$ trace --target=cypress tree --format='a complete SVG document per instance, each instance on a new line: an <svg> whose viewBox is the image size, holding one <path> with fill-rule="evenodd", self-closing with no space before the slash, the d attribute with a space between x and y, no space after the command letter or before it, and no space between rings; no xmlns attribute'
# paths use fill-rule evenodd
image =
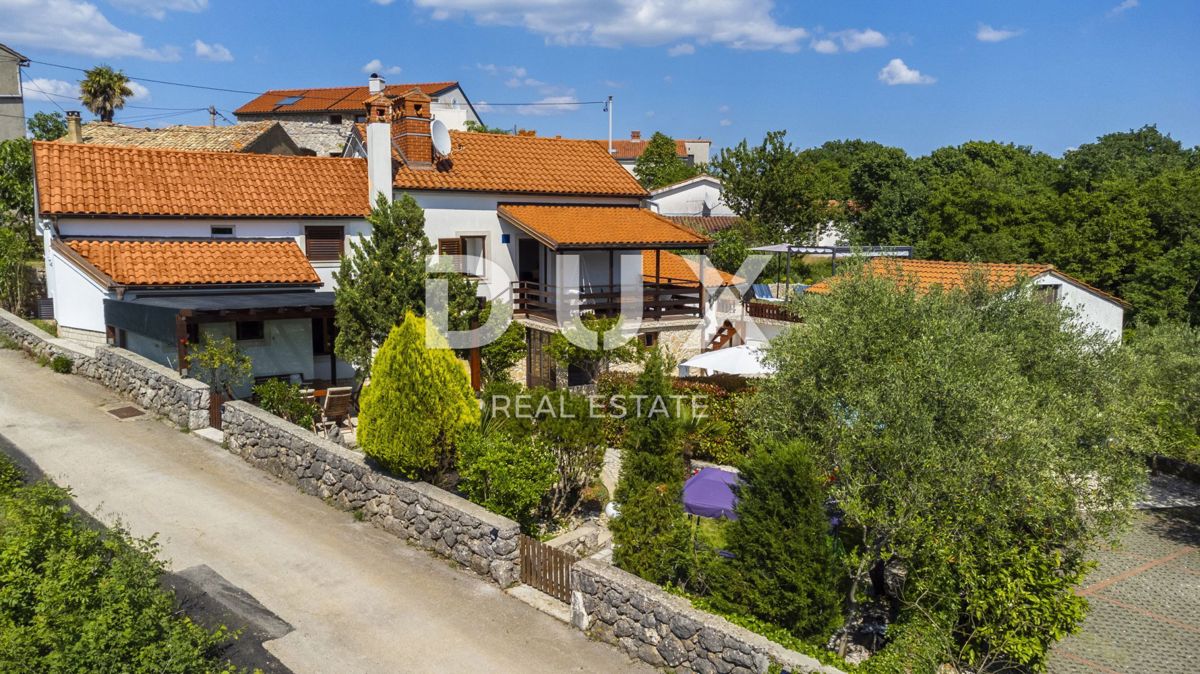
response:
<svg viewBox="0 0 1200 674"><path fill-rule="evenodd" d="M823 507L824 491L808 449L799 442L758 450L741 470L742 483L738 490L737 519L728 526L725 548L735 555L714 591L714 599L719 607L755 617L786 628L798 637L824 636L839 624L841 596L838 586L838 573L828 519Z"/></svg>
<svg viewBox="0 0 1200 674"><path fill-rule="evenodd" d="M388 469L409 478L436 479L450 466L454 445L467 430L478 426L480 413L464 366L444 344L427 347L425 321L409 312L402 324L393 328L376 355L371 381L362 394L357 438L364 452Z"/></svg>

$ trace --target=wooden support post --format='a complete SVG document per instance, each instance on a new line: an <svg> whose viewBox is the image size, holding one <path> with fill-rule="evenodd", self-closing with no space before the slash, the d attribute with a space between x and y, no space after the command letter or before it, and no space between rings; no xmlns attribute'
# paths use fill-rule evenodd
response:
<svg viewBox="0 0 1200 674"><path fill-rule="evenodd" d="M661 298L659 291L661 283L660 280L661 258L661 249L655 249L655 281L654 302L656 315L661 319L661 307L660 302Z"/></svg>
<svg viewBox="0 0 1200 674"><path fill-rule="evenodd" d="M188 349L187 318L182 313L178 313L175 319L177 354L178 361L177 365L180 375L187 376L189 368Z"/></svg>
<svg viewBox="0 0 1200 674"><path fill-rule="evenodd" d="M481 356L481 348L478 343L479 339L477 335L472 337L472 346L470 347L468 356L471 382L473 390L477 392L482 389ZM479 327L477 319L472 319L470 323L470 328L474 330Z"/></svg>

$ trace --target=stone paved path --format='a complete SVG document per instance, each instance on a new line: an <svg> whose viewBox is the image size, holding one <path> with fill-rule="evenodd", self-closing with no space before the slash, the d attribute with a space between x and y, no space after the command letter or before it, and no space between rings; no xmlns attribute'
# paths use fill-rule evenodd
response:
<svg viewBox="0 0 1200 674"><path fill-rule="evenodd" d="M1097 551L1098 566L1078 591L1089 599L1092 607L1080 633L1063 641L1053 651L1049 667L1051 674L1117 673L1126 674L1190 674L1200 672L1200 487L1172 478L1154 478L1149 495L1139 505L1133 528L1123 537L1118 548Z"/></svg>

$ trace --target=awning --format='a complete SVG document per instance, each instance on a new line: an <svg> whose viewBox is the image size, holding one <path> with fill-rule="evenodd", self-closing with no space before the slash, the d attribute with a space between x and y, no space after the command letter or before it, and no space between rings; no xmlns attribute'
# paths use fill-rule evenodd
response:
<svg viewBox="0 0 1200 674"><path fill-rule="evenodd" d="M192 322L199 323L244 320L279 320L288 318L327 317L333 314L334 292L300 292L266 293L212 293L177 295L155 295L126 299L104 299L105 325L143 335L162 342L175 342L177 333L177 319L181 316Z"/></svg>
<svg viewBox="0 0 1200 674"><path fill-rule="evenodd" d="M721 373L752 377L760 377L769 375L773 370L762 363L762 353L760 344L746 344L738 346L729 347L703 353L685 361L678 366L682 370L702 369L712 373Z"/></svg>
<svg viewBox="0 0 1200 674"><path fill-rule="evenodd" d="M712 244L711 239L648 210L633 206L592 206L558 205L501 204L497 210L501 218L530 235L552 250L577 249L703 249Z"/></svg>

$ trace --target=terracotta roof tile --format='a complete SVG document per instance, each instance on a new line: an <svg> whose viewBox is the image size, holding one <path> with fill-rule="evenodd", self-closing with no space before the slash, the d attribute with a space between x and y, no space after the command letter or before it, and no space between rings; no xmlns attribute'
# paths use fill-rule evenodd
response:
<svg viewBox="0 0 1200 674"><path fill-rule="evenodd" d="M400 164L394 176L394 186L401 189L420 190L455 190L499 193L645 197L649 194L628 172L591 141L527 136L451 131L452 156L429 169L413 169L405 165L399 152L393 146L393 155ZM358 124L354 133L365 148L365 124ZM399 134L397 125L393 125L393 138Z"/></svg>
<svg viewBox="0 0 1200 674"><path fill-rule="evenodd" d="M699 279L698 266L682 256L662 249L658 262L658 278L695 282ZM708 286L721 285L732 285L740 281L739 277L720 270L709 265L704 268ZM654 250L642 250L643 264L643 277L645 281L651 282L655 279L656 263Z"/></svg>
<svg viewBox="0 0 1200 674"><path fill-rule="evenodd" d="M269 90L235 110L234 115L338 112L365 112L365 101L370 95L368 86L287 89ZM432 97L458 85L457 81L443 82L398 84L387 85L384 92L390 95L397 95L415 88ZM294 102L280 105L293 97L299 99Z"/></svg>
<svg viewBox="0 0 1200 674"><path fill-rule="evenodd" d="M710 234L726 230L742 224L742 219L737 216L666 216L674 222L689 227L698 232Z"/></svg>
<svg viewBox="0 0 1200 674"><path fill-rule="evenodd" d="M362 217L369 213L369 190L365 159L278 156L240 153L201 152L48 142L33 143L39 211L43 214L244 217Z"/></svg>
<svg viewBox="0 0 1200 674"><path fill-rule="evenodd" d="M613 247L634 248L646 246L659 247L703 247L711 243L710 239L647 210L635 207L558 205L529 205L501 204L497 210L504 219L534 236L551 248L566 247Z"/></svg>
<svg viewBox="0 0 1200 674"><path fill-rule="evenodd" d="M612 156L618 160L635 160L643 154L651 138L636 139L613 139L612 144L613 152ZM684 158L688 156L686 143L691 142L707 142L707 141L687 139L674 139L677 157ZM597 144L607 153L609 145L607 139L590 141Z"/></svg>
<svg viewBox="0 0 1200 674"><path fill-rule="evenodd" d="M64 242L74 251L121 285L144 286L206 285L217 284L295 284L318 285L322 282L294 240L252 240L248 239L208 240L97 240L78 239Z"/></svg>
<svg viewBox="0 0 1200 674"><path fill-rule="evenodd" d="M114 145L133 147L175 149L223 152L239 152L273 128L278 122L266 120L219 127L182 125L156 128L141 128L112 123L92 122L82 125L82 139L85 144ZM65 138L55 142L67 143Z"/></svg>

